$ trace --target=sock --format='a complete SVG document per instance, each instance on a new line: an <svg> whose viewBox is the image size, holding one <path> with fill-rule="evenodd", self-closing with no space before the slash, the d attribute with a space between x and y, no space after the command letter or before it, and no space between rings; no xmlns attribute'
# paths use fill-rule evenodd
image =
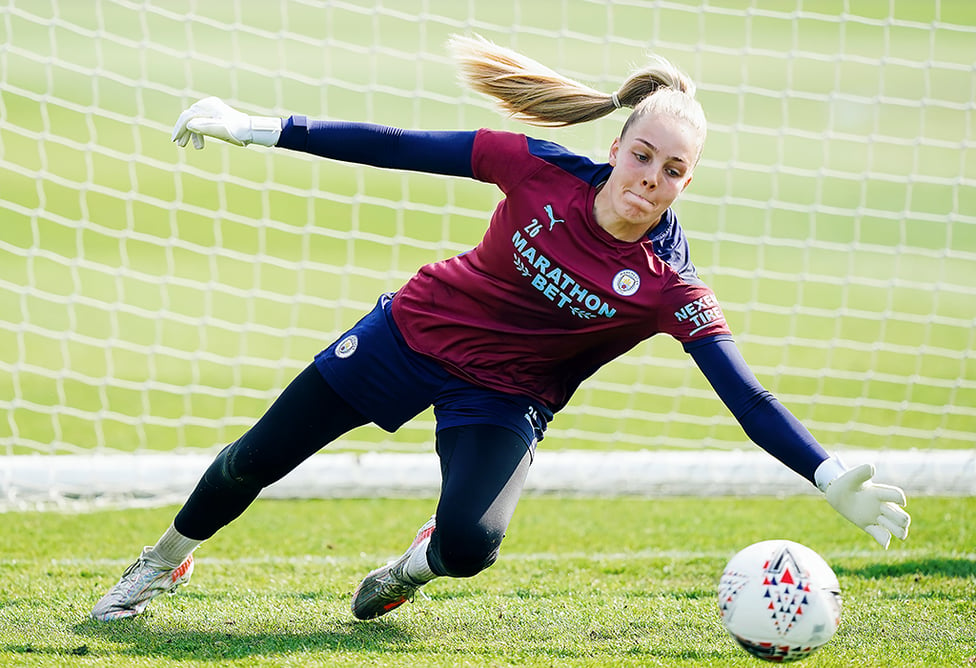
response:
<svg viewBox="0 0 976 668"><path fill-rule="evenodd" d="M185 537L176 530L175 526L171 525L146 555L154 563L171 568L176 568L191 554L202 541Z"/></svg>
<svg viewBox="0 0 976 668"><path fill-rule="evenodd" d="M426 583L437 577L431 570L427 560L427 549L431 539L428 537L415 547L404 566L403 574L416 584L421 585Z"/></svg>

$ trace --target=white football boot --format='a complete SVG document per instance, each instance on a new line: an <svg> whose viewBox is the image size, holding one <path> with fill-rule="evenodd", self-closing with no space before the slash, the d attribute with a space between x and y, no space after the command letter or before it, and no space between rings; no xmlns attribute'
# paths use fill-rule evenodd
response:
<svg viewBox="0 0 976 668"><path fill-rule="evenodd" d="M433 574L429 573L430 577L418 582L406 573L407 564L418 549L426 550L429 543L429 538L435 527L435 518L431 517L419 530L414 540L405 553L395 560L369 573L356 588L352 598L352 611L356 618L363 620L374 619L398 607L413 598L418 589L432 578Z"/></svg>
<svg viewBox="0 0 976 668"><path fill-rule="evenodd" d="M92 619L99 621L109 621L132 617L142 613L150 601L161 594L173 592L176 588L189 581L193 570L193 556L188 556L177 568L169 568L152 562L146 558L152 547L147 545L137 560L126 569L118 583L96 603L90 614Z"/></svg>

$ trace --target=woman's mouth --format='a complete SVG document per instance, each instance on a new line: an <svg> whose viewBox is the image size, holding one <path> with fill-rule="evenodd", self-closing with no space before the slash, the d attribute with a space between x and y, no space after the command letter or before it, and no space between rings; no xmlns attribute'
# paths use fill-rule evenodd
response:
<svg viewBox="0 0 976 668"><path fill-rule="evenodd" d="M649 200L635 192L630 190L625 191L629 199L633 200L636 204L642 208L653 209L655 205Z"/></svg>

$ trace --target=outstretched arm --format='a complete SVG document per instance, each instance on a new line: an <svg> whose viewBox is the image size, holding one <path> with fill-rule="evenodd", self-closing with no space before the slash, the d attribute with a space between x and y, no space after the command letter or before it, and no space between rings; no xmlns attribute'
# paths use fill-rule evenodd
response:
<svg viewBox="0 0 976 668"><path fill-rule="evenodd" d="M283 123L282 133L277 146L338 160L388 168L418 171L456 176L473 177L471 160L475 131L418 131L365 123L308 120L303 116L292 116Z"/></svg>
<svg viewBox="0 0 976 668"><path fill-rule="evenodd" d="M180 115L172 134L171 140L182 146L192 143L197 150L205 146L205 137L215 138L240 146L251 144L280 147L338 160L383 167L458 176L472 177L471 156L475 133L470 131L413 131L373 124L336 121L314 121L302 116L293 116L286 120L275 118L250 116L234 109L218 98L209 97L193 104Z"/></svg>
<svg viewBox="0 0 976 668"><path fill-rule="evenodd" d="M685 346L714 389L752 440L758 445L818 487L835 510L865 531L886 549L892 535L902 539L907 538L910 516L901 508L907 503L903 491L896 487L872 483L875 468L868 463L849 470L836 456L830 457L806 428L770 393L763 388L742 357L735 343L729 339L717 338L689 344Z"/></svg>
<svg viewBox="0 0 976 668"><path fill-rule="evenodd" d="M762 386L743 358L735 342L728 339L717 339L701 344L697 343L687 344L686 348L718 395L732 413L750 439L790 468L811 482L815 483L815 471L829 456L809 431L769 392Z"/></svg>

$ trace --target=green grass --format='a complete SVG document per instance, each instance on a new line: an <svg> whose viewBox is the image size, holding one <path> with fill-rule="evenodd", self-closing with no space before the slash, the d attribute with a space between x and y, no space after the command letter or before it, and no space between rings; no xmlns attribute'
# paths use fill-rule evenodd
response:
<svg viewBox="0 0 976 668"><path fill-rule="evenodd" d="M458 3L451 0L407 0L381 11L365 0L325 8L284 0L271 12L258 0L236 2L145 7L105 2L94 15L79 3L15 3L0 22L0 217L0 408L0 445L9 453L209 447L233 439L309 359L364 312L380 292L396 289L418 266L475 245L499 193L485 184L337 165L288 153L229 147L214 141L202 152L182 151L169 142L169 130L185 104L208 93L223 96L247 111L373 121L420 128L527 127L508 122L475 95L463 96L443 47L448 34L471 27L600 89L610 90L651 45L694 76L711 125L703 161L678 208L702 276L715 288L746 356L765 384L826 442L872 448L971 447L976 367L965 358L973 343L972 257L976 251L971 146L972 49L976 7L972 2L804 1L801 19L773 3L723 0L703 14L697 1L657 7L592 2ZM587 448L612 433L619 447L739 447L741 434L677 346L654 340L598 374L551 428L568 447ZM620 115L564 130L531 130L598 158L604 156L623 119ZM424 446L427 436L406 433L398 443ZM363 443L391 445L385 436L361 435Z"/></svg>
<svg viewBox="0 0 976 668"><path fill-rule="evenodd" d="M736 646L720 626L714 598L718 575L733 552L755 541L776 537L798 540L823 554L838 575L844 598L841 626L833 640L802 666L948 667L976 662L976 536L972 522L976 498L917 498L909 502L914 519L912 536L885 552L814 497L737 499L564 499L530 496L521 502L497 564L472 579L438 579L426 588L427 595L372 623L354 621L348 609L352 591L362 574L400 552L433 507L433 500L262 501L198 550L195 578L175 595L154 601L144 617L104 625L87 620L88 610L145 543L152 542L172 518L173 508L91 512L87 514L15 513L3 515L4 540L0 549L0 665L35 666L367 666L759 666Z"/></svg>

